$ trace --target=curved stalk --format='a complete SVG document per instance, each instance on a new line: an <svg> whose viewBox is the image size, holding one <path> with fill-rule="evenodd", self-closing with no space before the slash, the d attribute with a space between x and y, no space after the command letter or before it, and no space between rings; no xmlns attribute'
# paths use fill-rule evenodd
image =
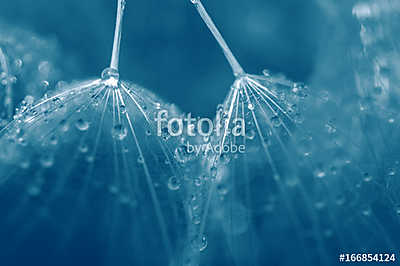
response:
<svg viewBox="0 0 400 266"><path fill-rule="evenodd" d="M219 44L223 51L225 56L229 63L235 76L239 76L245 74L244 70L243 69L239 63L234 55L216 26L206 10L200 0L191 0L192 4L193 3L201 17L211 32Z"/></svg>

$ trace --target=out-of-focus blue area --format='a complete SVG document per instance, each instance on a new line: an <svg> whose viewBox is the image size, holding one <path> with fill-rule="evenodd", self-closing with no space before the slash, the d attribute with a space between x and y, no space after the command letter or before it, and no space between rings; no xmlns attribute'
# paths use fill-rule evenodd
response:
<svg viewBox="0 0 400 266"><path fill-rule="evenodd" d="M215 41L188 0L179 0L163 1L156 0L138 1L128 0L124 28L120 67L122 77L140 84L155 92L168 101L176 103L186 112L191 112L197 115L213 116L217 104L222 102L233 80L229 67ZM221 1L203 1L246 71L250 73L260 73L265 67L274 72L283 73L293 80L307 81L314 69L320 39L335 29L328 22L323 9L314 1L300 1L294 0L272 1L259 0L237 1L219 0ZM69 77L65 77L66 81L97 76L109 63L113 35L116 1L106 0L59 0L55 1L45 0L13 0L0 3L0 18L11 24L30 29L44 36L55 36L59 41L66 56L77 56L82 70Z"/></svg>

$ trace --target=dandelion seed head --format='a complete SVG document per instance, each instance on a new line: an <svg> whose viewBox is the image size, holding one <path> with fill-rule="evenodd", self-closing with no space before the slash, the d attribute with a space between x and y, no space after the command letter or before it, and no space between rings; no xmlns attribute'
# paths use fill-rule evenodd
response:
<svg viewBox="0 0 400 266"><path fill-rule="evenodd" d="M105 85L109 87L115 88L118 87L119 77L119 71L113 68L107 68L102 72L101 76Z"/></svg>
<svg viewBox="0 0 400 266"><path fill-rule="evenodd" d="M116 208L129 207L130 216L137 209L129 206L143 205L148 208L135 223L135 229L151 225L162 233L167 241L171 241L171 225L184 222L186 214L182 213L175 217L172 210L180 201L180 189L184 184L180 177L182 160L187 163L188 159L176 160L174 151L181 139L171 137L167 142L157 135L157 124L152 118L157 111L156 106L168 110L170 117L179 116L176 107L165 103L143 88L121 80L116 88L101 79L67 84L55 93L47 95L38 101L27 98L11 123L0 132L0 195L11 188L15 192L13 197L22 198L24 194L31 195L31 199L21 206L18 200L3 209L5 217L11 217L13 210L32 211L33 230L40 228L42 221L38 219L39 209L35 200L39 196L54 219L65 219L57 211L62 206L58 198L68 200L73 208L64 211L71 217L76 217L75 212L85 211L86 202L91 205L99 204L105 209L93 211L93 224L98 224L95 220L101 221L105 213ZM40 185L32 178L38 173L44 177ZM15 224L23 223L25 216L14 216ZM119 195L113 198L103 196L104 189L110 193ZM166 247L160 242L156 248L163 251ZM133 229L124 227L121 223L120 228L128 232ZM59 232L74 229L68 225ZM129 238L123 240L133 243ZM93 101L97 101L98 105L93 105ZM121 112L121 105L126 106ZM149 106L145 111L143 105ZM95 203L94 198L101 199ZM120 188L118 193L114 187Z"/></svg>

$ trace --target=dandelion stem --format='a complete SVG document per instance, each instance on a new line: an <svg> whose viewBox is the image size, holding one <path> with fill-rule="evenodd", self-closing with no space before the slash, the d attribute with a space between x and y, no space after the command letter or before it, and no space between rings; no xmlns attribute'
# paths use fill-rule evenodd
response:
<svg viewBox="0 0 400 266"><path fill-rule="evenodd" d="M122 24L126 0L116 0L118 1L118 5L116 21L114 37L113 48L111 61L110 66L110 68L117 70L118 70L119 64L120 46L122 34Z"/></svg>
<svg viewBox="0 0 400 266"><path fill-rule="evenodd" d="M233 72L236 77L245 73L243 69L239 63L234 55L216 26L204 7L200 0L191 0L203 20L217 41L222 49L226 58L231 66Z"/></svg>

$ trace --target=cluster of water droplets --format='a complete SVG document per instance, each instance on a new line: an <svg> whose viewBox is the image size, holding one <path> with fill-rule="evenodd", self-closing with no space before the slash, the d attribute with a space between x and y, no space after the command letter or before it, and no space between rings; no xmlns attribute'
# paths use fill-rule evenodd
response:
<svg viewBox="0 0 400 266"><path fill-rule="evenodd" d="M399 76L395 66L381 65L395 61L397 55L392 45L396 42L396 37L386 33L392 27L383 25L387 22L396 27L396 19L374 15L385 10L394 16L396 3L389 1L378 1L357 4L352 12L361 21L361 39L363 46L360 53L356 55L356 64L348 68L356 73L353 86L348 76L338 74L339 79L331 83L323 83L321 88L310 87L314 94L312 103L303 114L305 118L300 130L295 131L296 151L299 155L297 162L299 166L297 180L288 180L289 187L298 188L296 196L303 192L303 197L292 198L293 190L286 194L301 224L299 232L307 232L299 239L304 239L306 250L316 247L316 256L309 256L308 260L329 260L334 257L336 246L342 249L361 248L368 250L385 247L394 251L398 249L400 243L391 236L397 233L399 220L398 211L398 185L395 176L397 176L399 147L394 139L400 129L396 123L398 117L397 80ZM281 199L274 193L274 197L265 197L265 211L275 210ZM373 243L368 242L367 234L377 240ZM345 232L352 237L343 239L341 235ZM343 81L347 81L345 90L341 91ZM305 231L304 225L311 230ZM390 12L385 6L391 6Z"/></svg>
<svg viewBox="0 0 400 266"><path fill-rule="evenodd" d="M295 249L302 261L326 264L335 256L336 247L347 249L355 246L372 249L381 246L394 250L399 244L388 232L398 232L398 183L396 179L399 163L396 157L400 149L394 139L398 130L396 123L398 119L398 75L396 57L397 5L394 0L359 4L352 11L361 23L362 50L357 59L363 58L350 71L356 70L355 87L349 82L343 93L338 93L345 78L316 88L294 83L265 71L263 76L247 75L241 68L203 7L201 1L192 1L203 19L220 44L234 72L236 79L224 103L218 107L215 123L222 125L222 133L203 140L217 145L233 143L237 145L245 144L246 152L242 154L207 153L203 162L204 174L198 179L200 186L191 188L190 197L201 204L195 203L196 211L202 214L202 219L194 219L199 225L193 235L198 241L205 235L211 236L217 231L222 231L232 258L239 264L263 261L274 261L274 254L281 254L281 250L262 254L237 243L245 239L250 247L262 246L273 251L277 242L267 240L272 234L297 243L287 248L292 256ZM238 124L236 118L243 118L246 126L245 136L231 136ZM366 242L368 234L381 238L375 243ZM215 251L211 248L203 258L210 258ZM344 233L353 237L346 241L340 236ZM394 222L387 222L383 216ZM271 228L280 232L274 234ZM308 252L317 249L313 255Z"/></svg>
<svg viewBox="0 0 400 266"><path fill-rule="evenodd" d="M41 97L49 89L55 86L56 82L61 78L64 73L76 68L76 64L71 57L67 60L61 58L61 54L57 44L54 40L48 39L44 39L31 32L30 32L1 23L0 38L0 95L1 99L0 110L0 127L2 127L12 119L15 112L15 109L25 96L29 95L37 99Z"/></svg>
<svg viewBox="0 0 400 266"><path fill-rule="evenodd" d="M69 230L73 233L73 224L79 222L73 219L75 211L80 214L96 198L103 195L98 204L104 207L103 211L95 212L94 216L110 211L115 212L121 208L130 207L125 212L142 216L140 220L136 219L135 226L129 229L122 225L116 230L125 230L129 232L152 224L160 234L162 242L154 246L169 259L175 242L180 239L174 236L183 229L174 228L175 224L185 223L186 215L179 207L180 189L183 183L181 166L189 162L178 149L181 140L172 137L165 139L158 137L155 119L159 110L168 110L170 117L181 116L175 105L165 104L153 94L137 85L119 80L116 72L106 68L101 79L67 84L47 95L36 103L30 95L25 98L11 124L2 130L0 138L1 146L0 154L1 190L2 195L8 190L14 190L13 197L22 198L28 195L31 199L20 205L16 203L3 208L4 217L13 216L13 210L18 210L22 215L15 216L13 222L20 223L24 217L22 213L31 212L36 216L41 209L37 202L38 197L45 205L49 215L56 215L57 208L61 208L58 199L64 198L77 208L69 213L70 221L63 230ZM35 228L40 228L43 221L38 218L33 218ZM134 238L127 238L125 244L133 245ZM7 218L3 225L9 226ZM28 232L22 237L31 237ZM149 224L148 219L154 221Z"/></svg>

